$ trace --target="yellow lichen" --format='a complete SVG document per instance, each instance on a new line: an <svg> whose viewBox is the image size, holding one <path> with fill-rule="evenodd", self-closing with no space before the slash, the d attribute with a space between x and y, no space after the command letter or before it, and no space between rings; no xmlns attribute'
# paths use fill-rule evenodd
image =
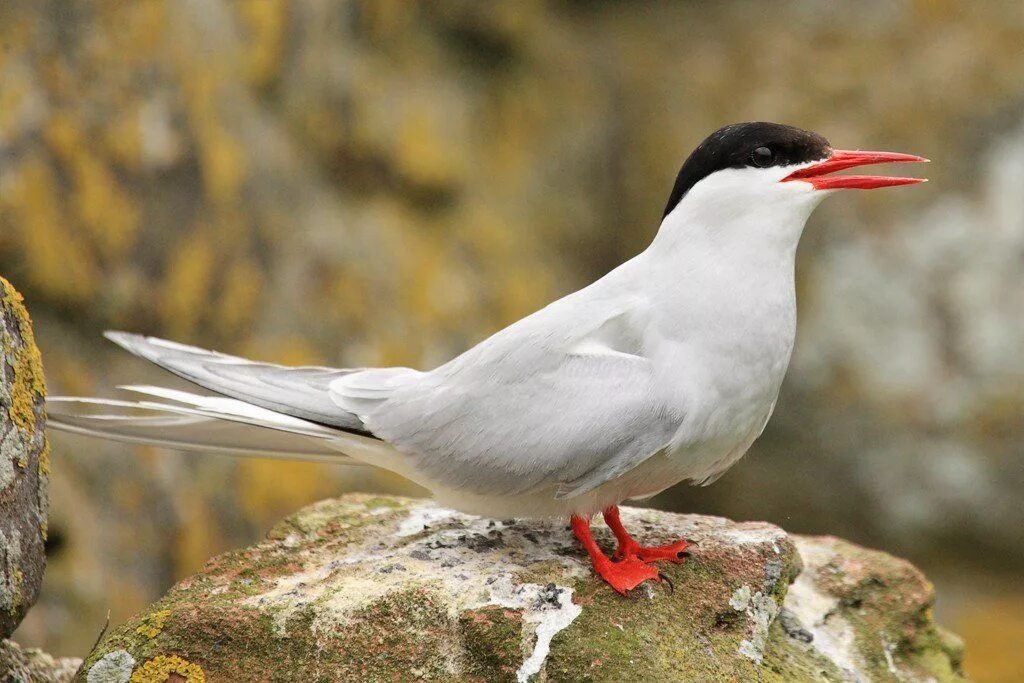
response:
<svg viewBox="0 0 1024 683"><path fill-rule="evenodd" d="M46 440L39 455L38 466L38 471L40 479L42 479L48 476L50 471L50 459L51 449L49 441Z"/></svg>
<svg viewBox="0 0 1024 683"><path fill-rule="evenodd" d="M226 267L216 306L218 314L213 320L218 332L225 336L251 325L257 313L263 281L263 275L258 264L252 260L243 257Z"/></svg>
<svg viewBox="0 0 1024 683"><path fill-rule="evenodd" d="M167 330L172 337L191 335L208 308L206 303L211 296L218 267L215 242L209 230L200 225L188 237L177 244L170 252L162 293L160 310Z"/></svg>
<svg viewBox="0 0 1024 683"><path fill-rule="evenodd" d="M11 403L10 416L15 425L26 434L33 434L37 428L36 405L45 395L46 390L41 358L34 339L30 318L23 304L23 298L6 279L0 277L0 287L3 291L0 297L0 305L16 319L22 343L16 348L5 348L4 350L13 360L13 380L11 390ZM28 464L19 460L18 465L23 467ZM10 343L5 337L5 347Z"/></svg>
<svg viewBox="0 0 1024 683"><path fill-rule="evenodd" d="M0 193L0 209L9 213L9 224L15 229L8 237L19 249L26 277L43 295L67 304L75 304L91 300L101 280L99 267L94 252L70 215L56 172L41 156L29 155L11 174L10 189Z"/></svg>
<svg viewBox="0 0 1024 683"><path fill-rule="evenodd" d="M22 569L15 565L10 571L9 581L9 585L11 593L11 600L9 608L9 612L13 615L18 613L20 606L21 608L23 598L22 591L24 576Z"/></svg>
<svg viewBox="0 0 1024 683"><path fill-rule="evenodd" d="M235 6L242 24L246 31L245 49L243 54L246 77L255 86L265 86L278 75L285 60L282 56L287 36L288 20L288 8L285 2L278 0L265 0L261 2L241 2Z"/></svg>
<svg viewBox="0 0 1024 683"><path fill-rule="evenodd" d="M167 620L171 613L171 610L165 609L153 613L144 618L142 622L136 629L137 632L151 639L157 637L162 631Z"/></svg>
<svg viewBox="0 0 1024 683"><path fill-rule="evenodd" d="M205 683L205 674L200 666L183 659L175 655L161 655L147 661L134 671L130 679L130 683L164 683L169 680L178 680L170 678L174 675L184 679L184 683Z"/></svg>

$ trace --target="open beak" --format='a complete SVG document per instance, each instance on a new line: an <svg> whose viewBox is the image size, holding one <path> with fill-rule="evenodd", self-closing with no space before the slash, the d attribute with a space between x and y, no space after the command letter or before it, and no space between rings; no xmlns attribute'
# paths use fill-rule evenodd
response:
<svg viewBox="0 0 1024 683"><path fill-rule="evenodd" d="M862 175L827 176L827 174L845 169L874 164L918 162L928 162L929 160L915 155L887 152L834 150L829 158L813 165L796 171L783 179L782 182L799 180L810 183L818 190L849 189L870 189L927 182L922 178L896 177Z"/></svg>

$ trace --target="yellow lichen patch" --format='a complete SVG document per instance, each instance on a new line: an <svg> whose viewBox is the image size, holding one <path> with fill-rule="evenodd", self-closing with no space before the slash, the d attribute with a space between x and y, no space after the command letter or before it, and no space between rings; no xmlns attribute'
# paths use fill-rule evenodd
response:
<svg viewBox="0 0 1024 683"><path fill-rule="evenodd" d="M48 439L46 440L39 455L38 466L38 471L40 478L44 478L48 476L50 471L50 463L51 447Z"/></svg>
<svg viewBox="0 0 1024 683"><path fill-rule="evenodd" d="M218 116L217 103L223 100L221 89L228 78L225 74L226 65L215 63L187 64L182 85L185 108L196 145L195 149L202 169L202 179L207 199L214 205L229 205L239 199L241 188L248 174L248 160L246 148Z"/></svg>
<svg viewBox="0 0 1024 683"><path fill-rule="evenodd" d="M74 216L90 238L90 242L106 258L124 257L135 241L140 211L118 182L114 173L96 149L92 134L85 124L68 113L55 115L44 131L46 139L62 163L62 167L71 181L72 189L70 203Z"/></svg>
<svg viewBox="0 0 1024 683"><path fill-rule="evenodd" d="M157 637L162 631L167 620L171 613L171 610L165 609L153 613L145 617L142 622L136 629L137 632L151 639Z"/></svg>
<svg viewBox="0 0 1024 683"><path fill-rule="evenodd" d="M207 308L206 303L210 296L217 267L215 246L208 230L201 226L172 249L164 282L160 308L166 328L171 336L189 337Z"/></svg>
<svg viewBox="0 0 1024 683"><path fill-rule="evenodd" d="M288 25L287 6L280 0L265 0L261 2L240 2L235 6L246 32L244 59L245 70L249 81L256 86L265 86L276 77L280 70Z"/></svg>
<svg viewBox="0 0 1024 683"><path fill-rule="evenodd" d="M30 434L34 432L36 427L35 403L45 395L45 387L41 367L41 358L36 344L27 342L14 353L14 376L12 390L12 400L11 417L15 424L25 432Z"/></svg>
<svg viewBox="0 0 1024 683"><path fill-rule="evenodd" d="M73 204L77 215L93 238L93 242L105 257L124 257L133 245L135 239L140 218L140 212L123 188L118 183L111 169L93 156L84 152L75 156L69 168L74 179Z"/></svg>
<svg viewBox="0 0 1024 683"><path fill-rule="evenodd" d="M15 228L10 237L19 248L26 276L32 284L49 297L67 303L78 303L91 299L100 281L99 267L89 246L72 227L74 222L67 214L64 196L53 169L39 157L29 155L11 174L10 187L0 194L0 212L9 213L10 224Z"/></svg>
<svg viewBox="0 0 1024 683"><path fill-rule="evenodd" d="M254 320L262 289L263 274L257 263L251 260L243 257L226 268L221 286L217 306L218 314L214 321L219 333L226 336L246 328Z"/></svg>
<svg viewBox="0 0 1024 683"><path fill-rule="evenodd" d="M189 662L175 655L166 656L162 655L145 662L142 666L135 670L130 679L130 683L165 683L170 680L178 681L174 676L184 679L184 683L205 683L205 674L199 665Z"/></svg>
<svg viewBox="0 0 1024 683"><path fill-rule="evenodd" d="M453 141L446 137L443 123L450 112L434 111L424 105L410 110L398 129L394 151L397 164L405 174L415 182L430 185L441 185L452 183L463 169L459 168L457 150L453 150Z"/></svg>
<svg viewBox="0 0 1024 683"><path fill-rule="evenodd" d="M11 403L10 416L15 425L25 433L30 434L36 430L36 403L45 396L46 390L41 358L35 342L30 319L24 306L22 297L6 279L0 277L0 287L3 291L0 297L0 305L16 318L22 344L16 348L5 348L4 353L13 359L13 381L11 389ZM21 467L27 466L27 462L18 462ZM12 343L5 338L5 345Z"/></svg>

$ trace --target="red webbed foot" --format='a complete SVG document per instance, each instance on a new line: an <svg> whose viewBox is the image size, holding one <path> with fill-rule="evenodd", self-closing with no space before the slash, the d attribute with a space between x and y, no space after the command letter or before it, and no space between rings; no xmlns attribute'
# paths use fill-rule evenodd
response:
<svg viewBox="0 0 1024 683"><path fill-rule="evenodd" d="M620 558L636 557L644 562L667 561L678 563L683 563L688 555L689 542L685 540L680 540L674 543L650 547L642 546L633 539L622 524L617 506L613 506L604 511L604 518L606 522L618 541L619 545L615 553L615 557Z"/></svg>
<svg viewBox="0 0 1024 683"><path fill-rule="evenodd" d="M595 571L614 589L621 594L625 595L631 590L648 580L661 581L663 577L656 568L635 557L630 557L617 561L594 562Z"/></svg>
<svg viewBox="0 0 1024 683"><path fill-rule="evenodd" d="M571 519L571 525L574 533L590 556L595 571L616 591L624 595L645 581L652 580L666 583L670 591L674 588L671 582L655 568L636 556L629 556L617 561L612 560L599 549L591 533L589 520L574 515Z"/></svg>
<svg viewBox="0 0 1024 683"><path fill-rule="evenodd" d="M615 553L615 558L622 558L635 557L644 562L669 561L675 563L683 563L690 554L686 551L690 544L685 540L680 540L674 543L658 546L649 547L641 546L634 541L630 544L624 544L619 546Z"/></svg>

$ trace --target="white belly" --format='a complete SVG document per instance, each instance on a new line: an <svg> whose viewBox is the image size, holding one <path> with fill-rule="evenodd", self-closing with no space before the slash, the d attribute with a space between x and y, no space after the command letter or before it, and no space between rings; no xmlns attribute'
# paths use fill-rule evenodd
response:
<svg viewBox="0 0 1024 683"><path fill-rule="evenodd" d="M431 491L442 505L469 513L492 517L563 518L573 515L590 516L628 499L650 497L680 482L709 483L722 474L744 454L763 429L774 407L774 398L757 412L752 411L744 429L738 426L727 434L699 443L691 443L675 450L656 453L633 469L585 494L568 499L556 499L557 486L535 489L516 496L478 495L448 488L435 482L420 479L415 472L406 474Z"/></svg>

